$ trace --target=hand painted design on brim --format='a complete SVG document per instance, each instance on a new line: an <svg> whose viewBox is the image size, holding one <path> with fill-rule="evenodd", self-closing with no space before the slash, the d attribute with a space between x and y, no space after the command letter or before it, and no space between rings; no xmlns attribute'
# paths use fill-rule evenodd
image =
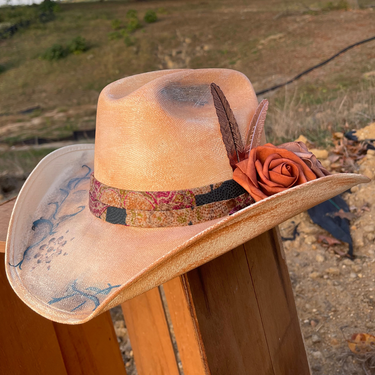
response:
<svg viewBox="0 0 375 375"><path fill-rule="evenodd" d="M221 69L160 71L126 78L111 84L104 89L99 98L95 150L93 145L78 145L62 148L45 157L29 176L16 201L9 228L6 249L6 271L13 289L26 304L45 317L58 322L76 324L85 322L102 312L209 261L277 225L283 221L368 179L357 174L344 174L319 177L276 193L255 203L247 184L238 183L233 170L248 171L239 164L249 159L248 137L256 147L261 135L248 124L259 124L264 106L259 110L254 90L246 77L238 72ZM242 142L242 154L225 142L211 93L213 81L221 89L231 107ZM93 199L90 195L90 180L99 182ZM272 172L291 169L274 166ZM223 187L228 186L228 192L223 194Z"/></svg>

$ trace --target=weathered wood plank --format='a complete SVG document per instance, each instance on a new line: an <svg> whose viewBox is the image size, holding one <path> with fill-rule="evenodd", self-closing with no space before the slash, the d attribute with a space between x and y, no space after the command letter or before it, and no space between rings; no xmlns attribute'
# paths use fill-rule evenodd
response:
<svg viewBox="0 0 375 375"><path fill-rule="evenodd" d="M54 326L67 371L69 375L84 375L88 374L93 375L126 375L125 366L122 359L112 321L109 311L102 314L85 324L73 326L54 323Z"/></svg>
<svg viewBox="0 0 375 375"><path fill-rule="evenodd" d="M243 244L230 252L194 270L187 273L187 280L191 295L191 302L194 308L211 375L225 375L229 374L244 375L274 375L274 373L255 293L243 246Z"/></svg>
<svg viewBox="0 0 375 375"><path fill-rule="evenodd" d="M277 228L273 229L244 244L250 270L264 330L274 369L275 375L308 375L310 372L300 327L291 284L280 237Z"/></svg>
<svg viewBox="0 0 375 375"><path fill-rule="evenodd" d="M5 273L4 260L4 254L0 254L0 354L0 374L23 375L68 375L60 350L60 346L55 333L53 323L40 316L25 305L12 290Z"/></svg>
<svg viewBox="0 0 375 375"><path fill-rule="evenodd" d="M186 274L168 282L163 285L176 340L183 369L185 375L208 375L209 371L204 349L199 330L195 317L195 312L192 305L188 288L186 288Z"/></svg>
<svg viewBox="0 0 375 375"><path fill-rule="evenodd" d="M8 227L11 215L15 202L16 197L10 200L5 202L3 202L0 206L0 253L4 253L5 251L5 245L7 234Z"/></svg>
<svg viewBox="0 0 375 375"><path fill-rule="evenodd" d="M122 304L124 316L134 354L138 375L178 375L179 373L167 323L158 287L151 290Z"/></svg>

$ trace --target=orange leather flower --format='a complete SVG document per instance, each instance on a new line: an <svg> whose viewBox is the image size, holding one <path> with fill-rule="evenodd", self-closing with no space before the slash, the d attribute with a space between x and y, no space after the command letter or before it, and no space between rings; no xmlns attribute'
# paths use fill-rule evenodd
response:
<svg viewBox="0 0 375 375"><path fill-rule="evenodd" d="M304 143L299 141L300 142L289 142L278 146L278 148L282 148L293 152L305 162L310 169L314 172L317 177L322 177L332 174L324 168L320 162L312 152L308 151L307 147Z"/></svg>
<svg viewBox="0 0 375 375"><path fill-rule="evenodd" d="M249 192L256 202L267 197L306 182L317 178L316 174L306 165L304 161L293 152L280 148L270 144L254 148L250 152L249 158L242 161L237 164L233 175L233 179Z"/></svg>

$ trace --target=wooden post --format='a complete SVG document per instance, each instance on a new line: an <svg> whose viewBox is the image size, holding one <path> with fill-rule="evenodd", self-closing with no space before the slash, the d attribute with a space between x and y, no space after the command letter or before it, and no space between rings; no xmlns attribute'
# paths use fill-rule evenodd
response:
<svg viewBox="0 0 375 375"><path fill-rule="evenodd" d="M181 360L184 375L309 375L310 373L288 272L277 228L275 228L198 268L168 282L163 287L167 303L163 308L163 301L157 288L122 304L131 342L133 346L138 375L179 375L177 357ZM108 312L81 326L65 326L50 322L34 313L17 298L6 280L5 271L1 266L0 287L0 373L27 374L85 374L87 370L92 374L125 374L112 324ZM0 206L0 252L4 246L7 225L14 201L4 205ZM176 338L178 354L173 346L171 339L172 332ZM171 323L166 320L166 308L169 312ZM1 253L0 260L5 258Z"/></svg>
<svg viewBox="0 0 375 375"><path fill-rule="evenodd" d="M204 265L163 285L184 374L190 375L309 375L310 372L297 314L291 285L283 251L277 228L269 231ZM136 322L127 320L131 342L137 341L138 331L154 318L154 314L141 309L141 296L122 304L125 311L131 307L132 311L142 311L142 318ZM143 366L153 367L151 357L147 354L149 350L156 350L152 339L149 348L146 342L134 352L139 375L150 374L142 371ZM151 373L157 375L170 373L159 367L158 371ZM164 340L169 341L168 336L164 334ZM155 288L152 292L158 295ZM165 318L160 314L160 320Z"/></svg>
<svg viewBox="0 0 375 375"><path fill-rule="evenodd" d="M22 302L13 291L6 277L4 263L4 252L7 228L14 203L14 200L0 206L0 374L8 375L87 375L126 375L125 366L122 359L112 321L108 311L85 324L74 326L55 323L44 318L33 311Z"/></svg>

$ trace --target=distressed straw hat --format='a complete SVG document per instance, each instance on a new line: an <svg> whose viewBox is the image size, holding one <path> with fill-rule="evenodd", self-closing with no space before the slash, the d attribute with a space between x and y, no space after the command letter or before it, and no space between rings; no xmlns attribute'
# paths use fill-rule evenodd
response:
<svg viewBox="0 0 375 375"><path fill-rule="evenodd" d="M121 79L104 87L98 101L95 145L75 145L61 148L46 156L31 173L17 198L9 226L6 248L6 271L10 282L17 295L31 308L45 317L58 322L74 324L86 322L102 312L209 261L255 237L293 216L342 192L359 183L367 182L368 178L355 174L328 174L312 154L299 142L277 147L269 144L261 146L264 120L268 102L262 101L259 106L250 81L240 72L223 69L203 69L199 70L169 70L146 73Z"/></svg>

